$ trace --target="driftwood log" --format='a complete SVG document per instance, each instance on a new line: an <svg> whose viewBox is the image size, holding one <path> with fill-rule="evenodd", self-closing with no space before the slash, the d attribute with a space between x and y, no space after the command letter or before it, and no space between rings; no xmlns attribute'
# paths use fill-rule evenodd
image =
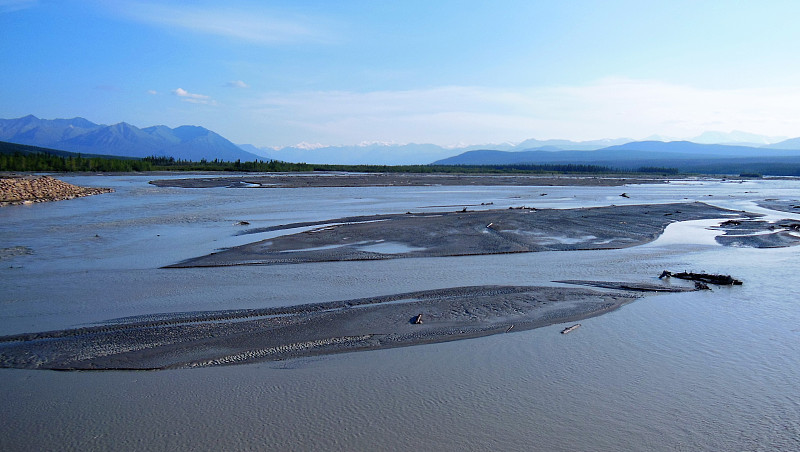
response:
<svg viewBox="0 0 800 452"><path fill-rule="evenodd" d="M665 269L659 277L659 279L673 277L686 280L690 280L707 284L724 285L742 285L742 281L736 279L728 275L721 275L701 273L685 272L673 273Z"/></svg>

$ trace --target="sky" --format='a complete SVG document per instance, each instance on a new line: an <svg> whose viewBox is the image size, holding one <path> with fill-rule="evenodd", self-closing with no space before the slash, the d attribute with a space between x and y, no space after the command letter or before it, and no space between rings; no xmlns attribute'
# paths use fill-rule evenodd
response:
<svg viewBox="0 0 800 452"><path fill-rule="evenodd" d="M800 1L629 0L575 1L496 0L262 1L0 0L0 118L15 118L31 114L47 119L81 117L103 124L126 122L141 127L162 124L172 127L187 124L208 127L236 143L275 148L303 143L346 145L368 142L429 143L447 146L524 141L529 138L586 140L625 137L639 140L654 135L686 139L706 131L743 131L771 136L800 137Z"/></svg>

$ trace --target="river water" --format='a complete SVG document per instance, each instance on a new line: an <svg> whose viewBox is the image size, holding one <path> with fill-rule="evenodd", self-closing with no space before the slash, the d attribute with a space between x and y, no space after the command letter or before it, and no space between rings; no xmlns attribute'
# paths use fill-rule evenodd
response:
<svg viewBox="0 0 800 452"><path fill-rule="evenodd" d="M80 185L114 187L117 192L69 201L0 208L0 248L18 250L0 261L0 335L75 327L133 315L289 305L467 285L499 284L546 285L560 279L651 281L664 269L727 273L745 281L744 286L647 297L602 316L582 321L583 327L568 335L558 334L563 325L463 341L239 366L152 372L66 372L0 369L0 450L263 449L284 450L800 450L800 255L796 248L760 249L718 246L707 223L672 224L656 242L623 250L530 253L526 254L198 269L163 269L159 267L220 249L270 237L270 233L238 236L246 228L357 215L470 209L522 206L563 208L657 202L702 201L723 207L797 219L796 215L757 208L754 200L800 198L800 182L703 180L620 187L413 187L285 189L227 188L199 189L159 188L146 183L157 176L75 176L62 179Z"/></svg>

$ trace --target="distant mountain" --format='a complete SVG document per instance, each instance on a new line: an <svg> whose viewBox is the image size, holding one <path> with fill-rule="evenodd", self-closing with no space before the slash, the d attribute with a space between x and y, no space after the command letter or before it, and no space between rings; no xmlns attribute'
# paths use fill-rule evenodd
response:
<svg viewBox="0 0 800 452"><path fill-rule="evenodd" d="M124 157L108 155L90 154L81 153L81 154L55 149L2 141L0 141L0 154L10 155L19 154L27 155L34 154L47 154L62 157L68 157L101 158L135 159L132 157Z"/></svg>
<svg viewBox="0 0 800 452"><path fill-rule="evenodd" d="M43 147L85 154L113 155L127 157L165 156L196 161L203 159L232 161L275 160L306 163L404 165L436 163L455 164L577 163L629 162L642 160L655 161L678 159L753 158L799 155L800 137L775 143L776 138L742 132L705 132L691 141L665 141L661 140L635 141L625 138L585 141L529 139L519 143L504 143L447 148L432 144L413 144L371 143L346 146L327 146L306 143L280 148L259 148L248 144L236 145L214 132L199 126L183 126L172 128L162 125L140 128L124 122L112 125L103 125L81 118L45 120L30 115L16 119L0 119L0 141ZM753 143L747 146L730 143Z"/></svg>
<svg viewBox="0 0 800 452"><path fill-rule="evenodd" d="M737 145L758 147L779 142L786 139L786 137L773 137L745 132L739 131L724 132L714 131L707 131L698 136L690 139L688 141L701 144L716 144Z"/></svg>
<svg viewBox="0 0 800 452"><path fill-rule="evenodd" d="M304 144L276 149L270 148L258 148L249 144L238 145L241 149L263 157L291 162L338 164L367 164L400 165L428 164L433 159L450 157L456 152L460 152L485 149L515 151L528 150L532 148L555 151L566 150L592 150L612 145L630 142L632 140L623 138L577 142L568 140L543 140L529 139L517 144L506 143L498 144L474 145L455 148L447 148L432 144L408 144L374 143L346 146L325 146Z"/></svg>
<svg viewBox="0 0 800 452"><path fill-rule="evenodd" d="M576 141L555 139L547 140L528 139L514 146L511 150L525 150L549 148L555 150L583 150L587 151L601 149L609 146L625 144L635 140L624 138L618 139L607 139L586 141L574 142Z"/></svg>
<svg viewBox="0 0 800 452"><path fill-rule="evenodd" d="M259 148L251 144L238 144L237 146L241 149L252 154L271 160L273 159L272 152L271 154L272 149L268 150Z"/></svg>
<svg viewBox="0 0 800 452"><path fill-rule="evenodd" d="M644 151L655 152L688 154L698 156L739 157L756 157L770 155L788 155L783 151L779 151L756 147L715 144L704 144L687 141L674 141L670 142L652 141L641 141L628 143L616 146L612 146L602 149L603 151L612 150Z"/></svg>
<svg viewBox="0 0 800 452"><path fill-rule="evenodd" d="M360 164L403 165L426 164L433 159L446 157L452 155L454 151L434 144L400 144L370 143L369 144L346 146L293 146L281 148L276 150L270 148L264 149L256 148L251 145L240 145L241 149L269 158L289 162L299 162L319 164L342 164L353 165Z"/></svg>
<svg viewBox="0 0 800 452"><path fill-rule="evenodd" d="M796 138L793 138L776 143L764 146L762 148L773 149L796 150L800 150L800 137Z"/></svg>
<svg viewBox="0 0 800 452"><path fill-rule="evenodd" d="M687 159L692 158L691 154L640 151L632 152L622 149L618 150L576 151L566 151L552 150L547 147L534 150L510 152L506 151L483 150L469 151L449 158L436 161L432 164L447 165L506 165L529 164L548 164L552 163L563 164L592 164L607 165L613 162L640 160L650 160Z"/></svg>
<svg viewBox="0 0 800 452"><path fill-rule="evenodd" d="M450 158L438 160L433 164L454 165L504 165L515 164L572 163L614 165L618 167L623 164L628 167L632 161L642 165L663 165L678 160L710 160L726 158L752 158L795 157L800 155L800 151L792 151L751 147L702 144L683 141L673 142L646 141L642 142L633 142L592 151L555 151L549 148L515 152L487 150L469 151Z"/></svg>
<svg viewBox="0 0 800 452"><path fill-rule="evenodd" d="M29 115L18 119L0 120L0 139L25 144L40 146L51 146L57 143L96 129L100 126L82 118L47 120L40 119L32 115Z"/></svg>
<svg viewBox="0 0 800 452"><path fill-rule="evenodd" d="M98 154L131 157L164 156L180 159L198 161L202 159L232 161L238 160L249 161L258 160L259 156L245 151L216 133L202 127L194 126L181 126L173 129L162 125L140 129L124 122L112 125L99 125L82 118L45 120L30 115L19 119L0 119L0 140L15 143L52 148L61 150L86 154Z"/></svg>

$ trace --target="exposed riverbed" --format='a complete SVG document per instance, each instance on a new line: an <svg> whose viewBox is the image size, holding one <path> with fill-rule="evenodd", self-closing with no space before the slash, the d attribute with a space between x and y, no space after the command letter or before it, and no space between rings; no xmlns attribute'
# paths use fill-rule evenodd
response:
<svg viewBox="0 0 800 452"><path fill-rule="evenodd" d="M604 315L581 320L583 327L567 335L559 334L565 324L457 341L230 366L145 372L60 372L14 369L0 369L4 412L0 446L3 450L203 448L301 450L326 450L434 448L444 450L528 449L549 450L789 450L800 448L800 386L797 274L800 264L796 247L754 248L746 243L723 247L715 237L762 231L799 218L790 211L776 211L758 204L768 199L797 200L798 181L739 181L701 180L619 187L460 186L277 189L223 188L191 189L153 186L142 176L64 178L75 185L115 188L115 193L54 203L0 209L2 261L0 331L3 336L108 325L215 311L275 308L477 286L565 287L558 280L620 281L657 283L662 269L727 273L745 281L743 286L646 296ZM715 227L730 217L670 223L655 241L629 248L304 263L290 265L165 269L161 267L230 248L301 232L302 228L240 234L248 230L361 216L388 215L449 210L506 210L510 207L577 208L700 201L719 208L760 214L765 222L745 231ZM409 252L399 243L383 251Z"/></svg>

